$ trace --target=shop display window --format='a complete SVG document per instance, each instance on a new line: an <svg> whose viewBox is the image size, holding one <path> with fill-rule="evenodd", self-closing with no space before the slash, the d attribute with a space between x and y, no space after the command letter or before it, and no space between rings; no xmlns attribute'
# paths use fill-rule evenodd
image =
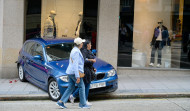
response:
<svg viewBox="0 0 190 111"><path fill-rule="evenodd" d="M96 45L97 25L97 14L98 0L90 0L92 1L86 0L26 0L26 35L25 40L27 40L33 38L41 37L42 38L62 38L69 37L73 38L80 37L84 39L88 39L92 41L93 49L96 49Z"/></svg>
<svg viewBox="0 0 190 111"><path fill-rule="evenodd" d="M118 58L118 66L125 67L148 68L169 68L167 69L175 68L179 69L182 68L190 69L190 25L189 21L190 13L189 15L190 9L188 8L190 5L190 0L129 0L121 0L120 9L120 22L119 35Z"/></svg>

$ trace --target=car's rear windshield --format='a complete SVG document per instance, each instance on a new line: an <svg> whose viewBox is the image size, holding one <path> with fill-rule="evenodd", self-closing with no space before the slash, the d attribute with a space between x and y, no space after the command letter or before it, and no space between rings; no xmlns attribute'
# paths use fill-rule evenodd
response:
<svg viewBox="0 0 190 111"><path fill-rule="evenodd" d="M60 43L62 44L58 44L50 45L46 46L46 50L47 60L50 61L58 61L60 60L69 59L70 53L74 45L73 43Z"/></svg>

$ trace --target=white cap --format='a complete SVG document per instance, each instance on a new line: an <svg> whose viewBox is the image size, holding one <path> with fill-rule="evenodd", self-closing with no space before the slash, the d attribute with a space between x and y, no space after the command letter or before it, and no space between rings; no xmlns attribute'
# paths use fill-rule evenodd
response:
<svg viewBox="0 0 190 111"><path fill-rule="evenodd" d="M85 42L85 39L80 39L82 38L78 37L74 39L74 44L75 42L78 46L79 45L84 42Z"/></svg>

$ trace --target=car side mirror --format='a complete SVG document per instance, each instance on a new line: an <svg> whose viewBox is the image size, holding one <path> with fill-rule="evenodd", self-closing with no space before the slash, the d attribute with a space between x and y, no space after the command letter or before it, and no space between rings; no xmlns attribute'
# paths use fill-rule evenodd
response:
<svg viewBox="0 0 190 111"><path fill-rule="evenodd" d="M42 60L42 57L40 55L36 55L35 57L34 55L34 59L38 60Z"/></svg>
<svg viewBox="0 0 190 111"><path fill-rule="evenodd" d="M92 52L95 56L97 52L97 50L95 49L93 49Z"/></svg>

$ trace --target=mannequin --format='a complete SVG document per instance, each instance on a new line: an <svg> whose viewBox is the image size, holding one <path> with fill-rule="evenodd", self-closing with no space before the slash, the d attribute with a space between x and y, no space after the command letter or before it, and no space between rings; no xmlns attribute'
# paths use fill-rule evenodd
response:
<svg viewBox="0 0 190 111"><path fill-rule="evenodd" d="M56 13L53 9L51 12L50 10L50 15L49 16L46 20L44 26L44 37L49 38L56 38L56 33L57 35L56 30L57 32L56 28L55 19L54 19L56 15Z"/></svg>
<svg viewBox="0 0 190 111"><path fill-rule="evenodd" d="M83 12L79 12L79 16L78 14L79 18L75 32L75 36L78 37L82 35L80 35L82 32L82 24L83 16Z"/></svg>
<svg viewBox="0 0 190 111"><path fill-rule="evenodd" d="M153 67L154 66L154 62L155 52L158 51L157 67L160 67L161 65L161 61L162 51L163 45L164 47L167 43L168 47L170 45L169 41L170 43L169 37L168 30L163 24L163 20L159 20L158 23L158 27L155 28L154 33L151 44L152 49L151 54L151 58L150 63L149 65Z"/></svg>

